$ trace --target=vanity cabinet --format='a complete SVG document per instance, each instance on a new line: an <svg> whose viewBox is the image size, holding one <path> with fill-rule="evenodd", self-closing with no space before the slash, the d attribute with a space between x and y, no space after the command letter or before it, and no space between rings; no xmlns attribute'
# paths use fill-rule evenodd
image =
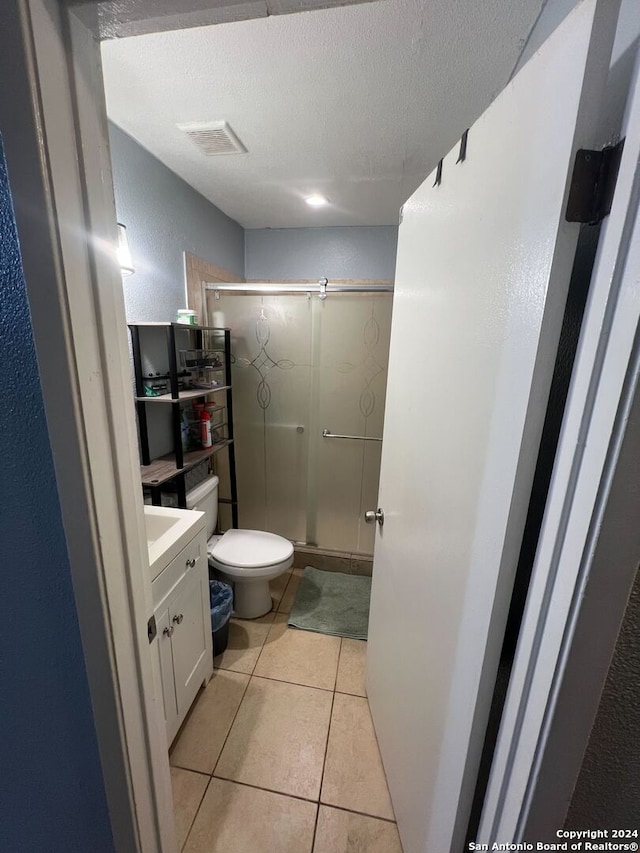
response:
<svg viewBox="0 0 640 853"><path fill-rule="evenodd" d="M208 574L205 530L201 529L182 551L151 582L157 633L156 645L160 674L168 745L172 742L198 692L200 686L207 683L213 673L213 666Z"/></svg>

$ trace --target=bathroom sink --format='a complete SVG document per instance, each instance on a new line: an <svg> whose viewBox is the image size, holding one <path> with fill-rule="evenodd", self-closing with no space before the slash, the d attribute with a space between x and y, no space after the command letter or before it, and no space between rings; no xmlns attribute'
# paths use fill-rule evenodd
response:
<svg viewBox="0 0 640 853"><path fill-rule="evenodd" d="M145 521L148 547L151 548L162 536L170 531L175 525L179 524L181 519L163 514L158 514L153 510L156 508L151 508L150 511L145 511Z"/></svg>
<svg viewBox="0 0 640 853"><path fill-rule="evenodd" d="M150 578L152 582L162 571L179 553L205 524L205 516L202 512L191 510L145 505L144 510L147 541L149 557Z"/></svg>

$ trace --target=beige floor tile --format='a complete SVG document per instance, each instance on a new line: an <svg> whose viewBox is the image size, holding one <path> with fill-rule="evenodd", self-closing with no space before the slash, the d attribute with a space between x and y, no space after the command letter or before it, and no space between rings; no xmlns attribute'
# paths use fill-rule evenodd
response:
<svg viewBox="0 0 640 853"><path fill-rule="evenodd" d="M207 686L199 695L170 752L170 761L172 765L211 774L244 694L249 677L239 673L215 670L213 677Z"/></svg>
<svg viewBox="0 0 640 853"><path fill-rule="evenodd" d="M291 610L299 585L304 570L296 567L292 572L286 588L278 607L278 612L289 614Z"/></svg>
<svg viewBox="0 0 640 853"><path fill-rule="evenodd" d="M393 820L394 816L368 704L365 698L336 693L334 703L322 787L321 802L375 816Z"/></svg>
<svg viewBox="0 0 640 853"><path fill-rule="evenodd" d="M397 824L344 811L321 805L319 813L313 853L402 853L402 849L396 825Z"/></svg>
<svg viewBox="0 0 640 853"><path fill-rule="evenodd" d="M317 805L281 795L213 778L188 839L184 853L267 853L310 853L312 844Z"/></svg>
<svg viewBox="0 0 640 853"><path fill-rule="evenodd" d="M261 678L253 676L215 770L216 776L310 799L317 799L319 795L326 741L331 711L332 692Z"/></svg>
<svg viewBox="0 0 640 853"><path fill-rule="evenodd" d="M269 582L274 609L277 609L277 606L281 600L289 580L291 573L291 568L273 580Z"/></svg>
<svg viewBox="0 0 640 853"><path fill-rule="evenodd" d="M201 774L175 767L171 767L171 779L178 850L181 850L205 792L206 787L209 782L209 777Z"/></svg>
<svg viewBox="0 0 640 853"><path fill-rule="evenodd" d="M254 675L329 690L334 690L341 638L287 627L287 614L277 614L275 621L270 630L254 671Z"/></svg>
<svg viewBox="0 0 640 853"><path fill-rule="evenodd" d="M366 696L365 683L365 666L367 645L366 641L342 638L342 640L336 685L336 691L343 693L361 696Z"/></svg>
<svg viewBox="0 0 640 853"><path fill-rule="evenodd" d="M225 651L214 658L214 667L248 674L252 673L264 643L274 619L275 614L273 611L265 616L252 620L232 619L230 623L228 643Z"/></svg>

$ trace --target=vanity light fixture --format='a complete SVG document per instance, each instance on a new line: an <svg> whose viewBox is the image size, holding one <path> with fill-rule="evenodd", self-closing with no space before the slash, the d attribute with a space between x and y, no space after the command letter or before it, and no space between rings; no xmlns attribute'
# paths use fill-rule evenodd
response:
<svg viewBox="0 0 640 853"><path fill-rule="evenodd" d="M117 256L120 267L121 275L124 277L132 274L135 272L128 243L126 228L123 224L118 223L118 239Z"/></svg>
<svg viewBox="0 0 640 853"><path fill-rule="evenodd" d="M315 194L305 198L306 203L313 207L321 207L328 204L328 199L320 194Z"/></svg>

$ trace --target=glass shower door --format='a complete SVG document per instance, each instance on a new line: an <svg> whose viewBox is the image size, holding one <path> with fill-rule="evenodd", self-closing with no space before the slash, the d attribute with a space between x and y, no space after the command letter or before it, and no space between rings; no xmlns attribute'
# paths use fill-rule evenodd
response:
<svg viewBox="0 0 640 853"><path fill-rule="evenodd" d="M324 301L314 300L314 309L320 315L319 358L316 366L319 422L310 439L316 444L317 480L315 513L315 543L320 548L352 553L372 554L373 550L373 529L364 523L364 511L376 507L380 462L383 425L391 316L391 296L387 294L333 294ZM359 436L364 440L323 437L323 429L339 435Z"/></svg>
<svg viewBox="0 0 640 853"><path fill-rule="evenodd" d="M297 296L276 296L249 294L223 293L211 306L213 324L232 328L232 376L234 399L234 427L240 527L271 531L294 541L306 541L306 511L309 395L310 385L310 329L311 309L308 300Z"/></svg>
<svg viewBox="0 0 640 853"><path fill-rule="evenodd" d="M240 527L270 530L298 543L346 553L372 554L373 530L363 522L364 511L376 506L382 442L374 440L323 438L322 432L378 439L382 437L392 302L390 293L360 293L333 293L323 300L316 294L264 294L222 291L216 299L209 293L209 316L212 324L232 328L234 414ZM221 516L223 530L229 525L222 505Z"/></svg>

